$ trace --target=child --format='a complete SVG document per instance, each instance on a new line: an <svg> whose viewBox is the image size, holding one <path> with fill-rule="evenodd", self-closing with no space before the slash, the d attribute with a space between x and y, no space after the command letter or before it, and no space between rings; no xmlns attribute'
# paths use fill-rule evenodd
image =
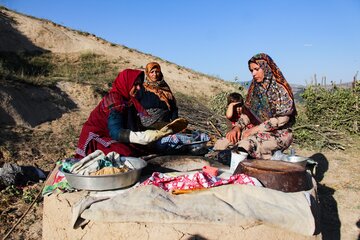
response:
<svg viewBox="0 0 360 240"><path fill-rule="evenodd" d="M239 119L242 112L242 109L244 102L242 95L238 93L234 92L232 93L230 93L227 98L227 104L228 106L226 112L226 117L231 121L233 126L235 125L235 124L238 120Z"/></svg>
<svg viewBox="0 0 360 240"><path fill-rule="evenodd" d="M228 94L227 100L227 104L228 104L226 112L226 116L232 123L233 128L235 125L240 124L244 126L244 128L249 128L253 127L247 115L243 113L243 110L245 110L244 105L244 100L241 94L235 92ZM214 150L224 150L230 147L231 149L232 145L227 138L222 138L218 140L217 140L214 146Z"/></svg>

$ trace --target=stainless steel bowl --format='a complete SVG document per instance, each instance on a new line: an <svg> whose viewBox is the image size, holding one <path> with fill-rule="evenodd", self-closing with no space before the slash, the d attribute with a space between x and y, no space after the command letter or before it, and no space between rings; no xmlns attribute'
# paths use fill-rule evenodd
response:
<svg viewBox="0 0 360 240"><path fill-rule="evenodd" d="M87 176L69 173L63 171L61 167L59 169L65 176L69 184L73 187L77 189L90 190L96 190L96 191L117 189L124 188L128 187L136 183L139 179L142 169L147 166L147 162L141 159L133 157L122 157L132 165L135 169L129 171L124 173L120 173L108 175L91 176Z"/></svg>
<svg viewBox="0 0 360 240"><path fill-rule="evenodd" d="M287 160L285 161L292 163L305 167L306 167L307 161L310 158L306 157L299 156L293 155L295 156L288 156Z"/></svg>

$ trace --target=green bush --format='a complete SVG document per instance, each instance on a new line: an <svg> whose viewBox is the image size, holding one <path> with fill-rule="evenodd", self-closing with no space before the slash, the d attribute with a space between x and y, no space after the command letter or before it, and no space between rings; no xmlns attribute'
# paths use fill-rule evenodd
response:
<svg viewBox="0 0 360 240"><path fill-rule="evenodd" d="M326 126L333 129L353 134L359 132L358 125L360 121L359 100L359 93L350 88L347 89L334 86L329 90L318 87L308 87L302 95L304 102L306 111L305 114L311 123Z"/></svg>
<svg viewBox="0 0 360 240"><path fill-rule="evenodd" d="M294 127L294 139L295 143L308 148L317 149L325 148L334 149L345 149L350 142L352 138L359 136L359 128L360 116L359 105L360 81L356 81L353 88L341 88L334 85L331 89L327 89L317 86L311 86L305 89L304 93L301 95L304 101L303 104L298 104L298 113L296 125Z"/></svg>
<svg viewBox="0 0 360 240"><path fill-rule="evenodd" d="M211 110L218 114L219 115L224 116L226 112L227 102L227 97L230 92L221 92L213 97L210 102Z"/></svg>

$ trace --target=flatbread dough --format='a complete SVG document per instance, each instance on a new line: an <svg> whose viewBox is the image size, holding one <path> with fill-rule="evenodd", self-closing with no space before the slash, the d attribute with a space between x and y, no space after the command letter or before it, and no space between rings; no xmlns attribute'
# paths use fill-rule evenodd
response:
<svg viewBox="0 0 360 240"><path fill-rule="evenodd" d="M172 133L177 133L183 130L187 127L189 121L184 118L178 118L176 119L159 130L161 131L165 131L165 132L169 130L170 128L172 131Z"/></svg>

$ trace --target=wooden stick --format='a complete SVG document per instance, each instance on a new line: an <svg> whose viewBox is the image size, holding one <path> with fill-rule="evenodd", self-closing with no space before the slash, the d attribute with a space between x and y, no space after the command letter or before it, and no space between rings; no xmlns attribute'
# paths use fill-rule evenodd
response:
<svg viewBox="0 0 360 240"><path fill-rule="evenodd" d="M220 137L223 137L222 133L220 132L212 122L213 121L208 120L208 123L213 127Z"/></svg>
<svg viewBox="0 0 360 240"><path fill-rule="evenodd" d="M7 233L3 238L3 240L5 240L15 228L22 220L26 215L35 203L42 192L43 189L45 185L44 185L34 200L28 208L20 218Z"/></svg>

